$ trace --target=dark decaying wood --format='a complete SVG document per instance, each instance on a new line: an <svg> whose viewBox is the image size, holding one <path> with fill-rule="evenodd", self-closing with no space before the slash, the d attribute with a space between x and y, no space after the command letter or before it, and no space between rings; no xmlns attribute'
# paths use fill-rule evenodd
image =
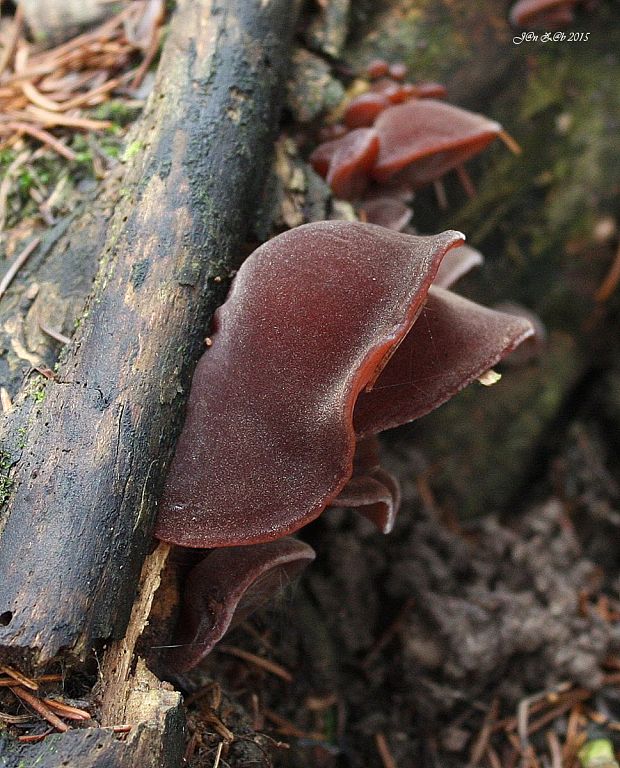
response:
<svg viewBox="0 0 620 768"><path fill-rule="evenodd" d="M3 495L8 495L0 539L0 657L24 665L41 665L63 652L66 658L84 656L98 640L121 636L127 622L143 557L148 549L156 501L182 418L192 367L200 352L208 319L222 297L261 197L277 123L283 80L298 4L282 0L180 0L165 44L155 90L128 151L139 158L125 180L103 250L94 290L79 330L61 362L56 381L49 382L29 414L27 428L17 429L18 417L5 424L3 442L14 465Z"/></svg>
<svg viewBox="0 0 620 768"><path fill-rule="evenodd" d="M142 701L145 708L142 722L132 727L128 735L122 736L111 728L92 728L71 730L63 734L50 735L37 744L4 744L0 735L0 765L4 768L22 768L27 765L42 768L177 768L183 764L183 757L186 746L185 721L179 694L167 691L152 692Z"/></svg>

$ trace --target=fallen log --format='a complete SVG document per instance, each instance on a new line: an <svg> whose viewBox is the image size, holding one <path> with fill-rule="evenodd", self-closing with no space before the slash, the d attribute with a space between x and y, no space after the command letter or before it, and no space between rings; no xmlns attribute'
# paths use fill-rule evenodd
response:
<svg viewBox="0 0 620 768"><path fill-rule="evenodd" d="M155 88L130 149L138 159L129 172L102 251L94 291L76 336L62 358L56 375L27 407L27 426L14 417L3 426L4 462L13 465L1 495L7 499L0 538L0 658L24 666L41 666L61 653L66 660L83 658L98 641L122 636L128 620L143 559L148 550L157 497L181 422L192 368L200 353L209 317L222 298L261 196L278 120L282 85L298 5L281 0L253 4L238 0L180 0L164 47Z"/></svg>

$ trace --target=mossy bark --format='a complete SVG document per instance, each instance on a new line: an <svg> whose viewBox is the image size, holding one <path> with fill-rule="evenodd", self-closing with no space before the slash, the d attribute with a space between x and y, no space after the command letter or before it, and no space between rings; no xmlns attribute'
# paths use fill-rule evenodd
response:
<svg viewBox="0 0 620 768"><path fill-rule="evenodd" d="M24 429L22 409L4 428L4 441L13 463L0 543L0 657L24 664L42 664L62 653L67 659L83 657L98 641L122 635L129 616L142 560L150 545L156 501L182 418L193 366L201 350L210 315L222 299L262 193L278 121L284 75L298 4L275 0L268 3L225 2L221 0L182 0L178 4L162 54L157 83L130 148L133 161L110 225L92 295L78 332L61 360L56 377L37 396Z"/></svg>

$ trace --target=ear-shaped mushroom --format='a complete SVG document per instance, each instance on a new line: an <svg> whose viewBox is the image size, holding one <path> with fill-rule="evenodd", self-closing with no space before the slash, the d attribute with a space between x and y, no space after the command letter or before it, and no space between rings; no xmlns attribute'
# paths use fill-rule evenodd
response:
<svg viewBox="0 0 620 768"><path fill-rule="evenodd" d="M572 23L574 19L574 9L578 0L519 0L512 8L510 14L510 22L516 26L535 26L544 25L561 26Z"/></svg>
<svg viewBox="0 0 620 768"><path fill-rule="evenodd" d="M336 195L343 199L354 199L361 196L368 183L368 175L376 159L379 149L378 139L374 129L360 128L332 141L320 145L310 156L310 161L315 171L324 177Z"/></svg>
<svg viewBox="0 0 620 768"><path fill-rule="evenodd" d="M216 313L211 347L203 354L194 376L186 420L171 467L156 530L157 538L188 547L218 547L267 541L289 534L315 519L338 494L351 476L355 441L352 425L353 408L360 392L371 386L418 316L443 255L464 240L458 231L430 237L409 236L369 224L346 222L318 222L286 232L257 249L240 268L227 301Z"/></svg>
<svg viewBox="0 0 620 768"><path fill-rule="evenodd" d="M412 209L401 200L396 197L391 197L386 195L365 200L361 205L361 209L367 222L391 229L397 231L402 231L407 225L411 219L412 215Z"/></svg>
<svg viewBox="0 0 620 768"><path fill-rule="evenodd" d="M450 250L443 259L435 278L434 285L443 288L448 288L450 287L473 268L482 264L484 260L481 252L465 244Z"/></svg>
<svg viewBox="0 0 620 768"><path fill-rule="evenodd" d="M184 587L183 606L175 641L178 645L167 654L167 664L176 671L182 672L194 667L208 654L227 631L243 621L255 610L263 605L294 580L315 557L315 552L308 544L287 537L278 540L249 547L234 547L216 550L208 554L189 574Z"/></svg>
<svg viewBox="0 0 620 768"><path fill-rule="evenodd" d="M388 534L393 528L401 499L400 486L396 478L380 466L378 438L373 434L357 441L352 477L333 502L333 506L339 506L356 508L374 524L381 533Z"/></svg>
<svg viewBox="0 0 620 768"><path fill-rule="evenodd" d="M352 99L347 108L344 114L344 121L348 128L352 129L372 126L379 114L390 106L391 102L384 94L370 91L362 94Z"/></svg>
<svg viewBox="0 0 620 768"><path fill-rule="evenodd" d="M406 178L415 188L435 180L481 151L498 136L502 135L501 125L480 115L431 99L416 99L387 109L379 116L375 124L375 129L379 138L379 151L372 173L373 177L380 182L386 181L398 174L402 178Z"/></svg>
<svg viewBox="0 0 620 768"><path fill-rule="evenodd" d="M354 427L359 438L410 422L421 417L445 402L470 383L480 377L533 333L532 325L527 319L488 309L434 285L430 290L422 313L379 376L372 390L360 393L354 412Z"/></svg>
<svg viewBox="0 0 620 768"><path fill-rule="evenodd" d="M417 97L421 99L438 98L445 98L447 95L447 90L445 86L439 83L431 82L421 82L416 84L417 93Z"/></svg>

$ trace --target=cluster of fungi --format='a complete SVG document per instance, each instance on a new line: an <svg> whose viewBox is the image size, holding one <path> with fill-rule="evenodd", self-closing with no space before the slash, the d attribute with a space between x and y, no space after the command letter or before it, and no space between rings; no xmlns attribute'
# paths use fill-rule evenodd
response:
<svg viewBox="0 0 620 768"><path fill-rule="evenodd" d="M441 205L445 205L441 179L448 171L456 170L468 194L474 195L473 185L464 167L466 161L480 152L496 138L501 138L513 149L518 151L518 147L497 122L439 100L447 94L442 84L405 82L406 68L401 64L389 65L382 60L374 60L366 70L367 79L355 81L363 91L353 96L343 111L343 121L327 126L327 140L318 146L309 158L314 170L324 177L337 197L357 203L360 214L366 221L395 229L404 229L412 215L408 205L416 189L434 182Z"/></svg>
<svg viewBox="0 0 620 768"><path fill-rule="evenodd" d="M181 547L208 551L187 576L177 636L166 660L171 671L188 671L209 653L226 631L289 582L316 556L311 547L291 536L332 506L355 508L385 534L391 532L400 504L399 481L380 465L378 434L426 415L475 380L483 381L492 368L535 332L529 318L486 308L450 292L452 284L482 259L455 230L427 237L399 231L408 221L369 215L395 200L404 206L403 194L461 164L503 132L499 124L424 96L438 96L441 86L412 86L404 81L404 69L375 61L368 72L376 87L348 103L343 134L319 146L311 157L312 165L325 175L336 196L365 202L366 221L320 221L279 234L255 250L238 270L227 299L214 316L209 346L198 363L192 383L185 422L167 478L156 529L157 539Z"/></svg>

